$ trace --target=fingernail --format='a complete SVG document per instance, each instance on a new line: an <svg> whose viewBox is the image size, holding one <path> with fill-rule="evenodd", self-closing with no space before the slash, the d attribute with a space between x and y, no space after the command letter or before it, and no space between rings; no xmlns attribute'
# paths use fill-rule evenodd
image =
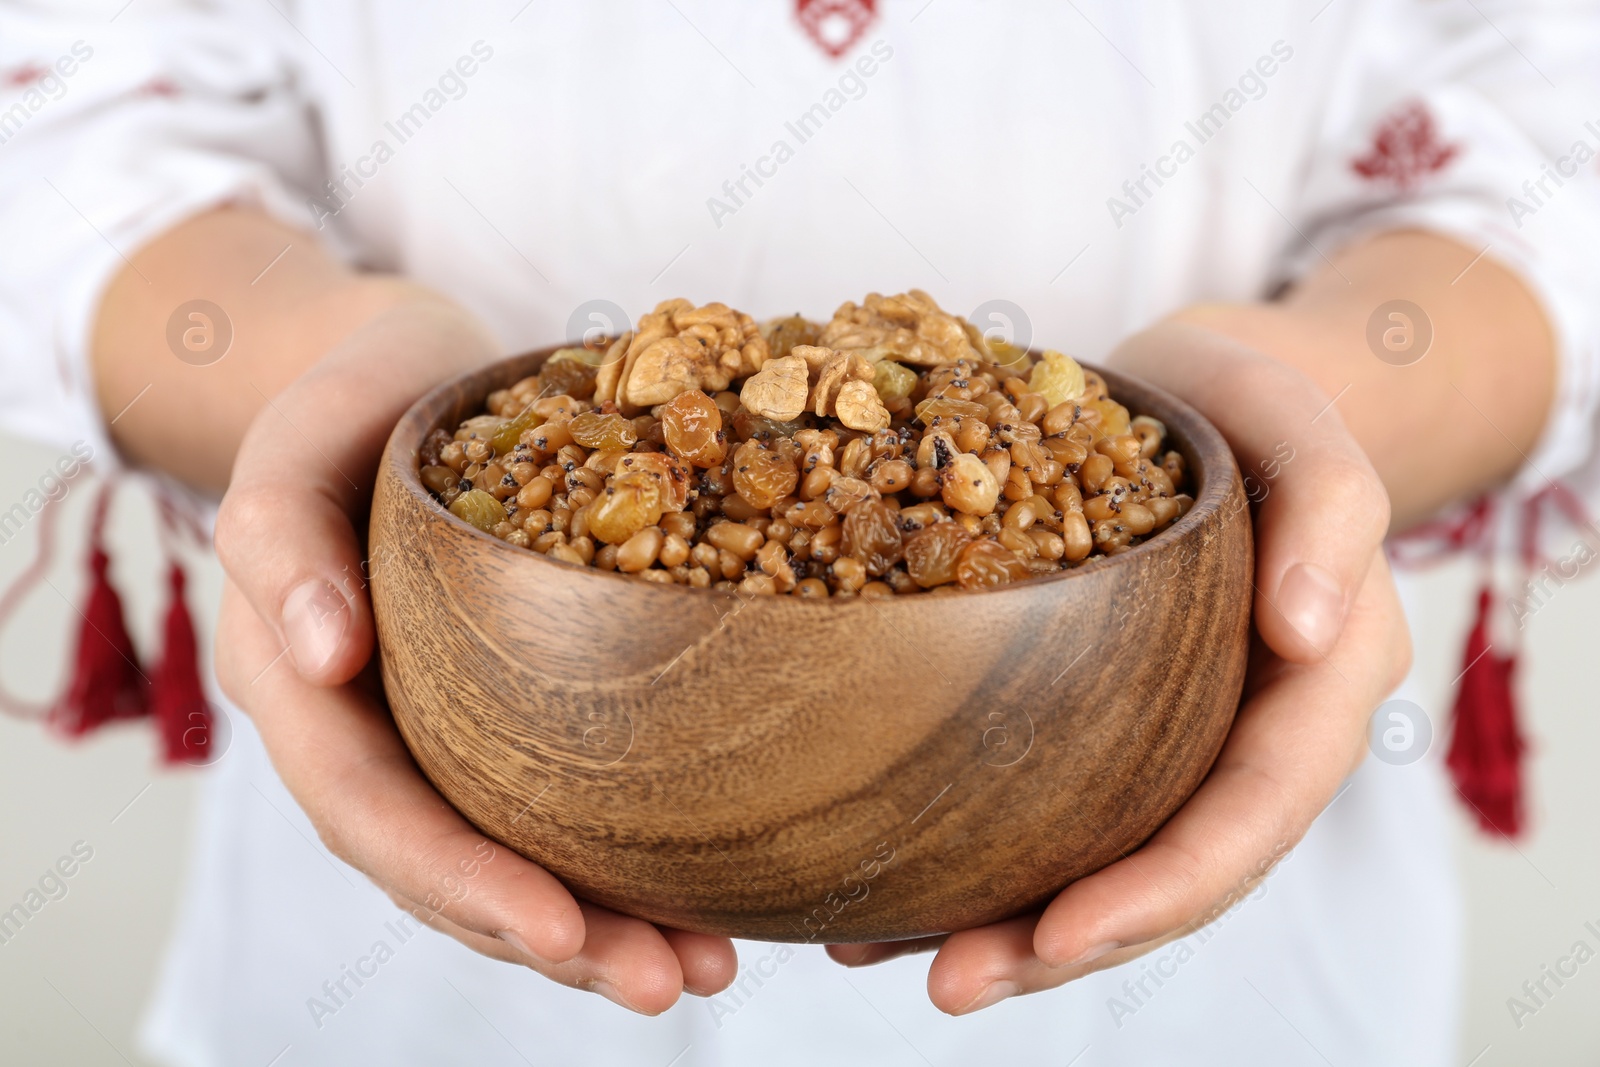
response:
<svg viewBox="0 0 1600 1067"><path fill-rule="evenodd" d="M297 668L303 674L311 674L322 670L337 652L348 626L350 611L348 602L330 582L314 579L297 586L286 598L283 610L283 628Z"/></svg>
<svg viewBox="0 0 1600 1067"><path fill-rule="evenodd" d="M1320 652L1327 653L1336 641L1343 624L1344 608L1344 593L1333 575L1315 564L1303 563L1291 567L1280 584L1277 607L1294 629Z"/></svg>
<svg viewBox="0 0 1600 1067"><path fill-rule="evenodd" d="M862 945L847 945L838 947L833 956L836 962L848 967L862 966L868 962L874 946Z"/></svg>
<svg viewBox="0 0 1600 1067"><path fill-rule="evenodd" d="M1103 957L1122 946L1121 941L1109 941L1090 948L1068 964L1074 966L1088 964Z"/></svg>
<svg viewBox="0 0 1600 1067"><path fill-rule="evenodd" d="M603 980L598 980L585 984L585 988L594 993L600 995L626 1009L642 1015L653 1016L659 1013L645 1011L628 1002L610 982Z"/></svg>
<svg viewBox="0 0 1600 1067"><path fill-rule="evenodd" d="M521 954L537 962L548 964L552 962L531 949L517 932L509 930L503 930L498 932L496 936Z"/></svg>
<svg viewBox="0 0 1600 1067"><path fill-rule="evenodd" d="M986 1009L1020 993L1020 987L1015 983L1008 980L1002 980L989 984L977 997L956 1013L958 1015L965 1015Z"/></svg>

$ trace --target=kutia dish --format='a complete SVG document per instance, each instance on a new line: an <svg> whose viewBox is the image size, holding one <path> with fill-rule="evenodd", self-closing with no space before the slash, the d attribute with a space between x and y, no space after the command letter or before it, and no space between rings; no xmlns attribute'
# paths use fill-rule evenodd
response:
<svg viewBox="0 0 1600 1067"><path fill-rule="evenodd" d="M794 356L810 336L793 318L763 329L731 311L740 343L718 350L719 373L657 353L677 392L631 391L649 348L557 346L480 369L433 390L398 422L380 466L368 541L383 680L395 722L428 779L479 829L557 874L579 897L672 927L767 940L831 942L896 939L965 928L1015 915L1139 847L1200 784L1227 734L1244 680L1253 566L1249 511L1240 475L1220 434L1180 400L1113 372L1086 367L1066 435L1043 424L1067 400L1035 385L1035 366L1059 374L1064 362L990 346L978 370L951 375L926 346L955 345L955 333L886 330L865 349L813 344L874 363L872 382L846 357L842 379L870 386L890 418L878 429L850 427L836 392L817 388L832 359ZM689 461L680 503L672 445L651 452L653 410L691 393L686 382L718 408L728 455L753 442L776 456L794 443L794 491L746 498L728 469ZM767 363L793 357L804 363L808 426L775 428L770 399L743 393L761 369L739 361L758 337ZM652 483L625 482L660 515L612 539L572 526L632 457ZM488 466L549 424L554 434L587 413L583 461L501 471L516 484L496 497ZM984 516L914 486L922 470L942 471L960 453L990 468L999 492ZM475 491L502 507L535 483L547 483L549 499L527 501L520 539L454 507ZM874 435L913 423L931 388L965 389L986 383L954 409L925 408L915 447L873 452ZM918 539L943 527L964 537L948 580L914 561ZM1023 561L994 568L998 580L962 581L961 554L980 543ZM455 431L487 410L498 427L533 409L541 419L500 450L479 422L458 442ZM886 532L870 531L871 552L847 525L867 505L892 510L902 557ZM961 442L980 420L1012 462L1003 477ZM1141 534L1096 526L1158 501L1175 510ZM1067 513L1111 534L1068 559ZM564 413L529 406L530 379L584 405ZM918 377L902 398L875 389L885 362ZM937 433L949 454L924 466L916 452ZM1045 441L1084 447L1075 472ZM835 555L818 559L817 534L836 527ZM907 488L883 473L896 458L912 470ZM894 315L871 298L846 318ZM1038 481L1032 443L1058 465ZM801 391L798 364L787 387L785 415ZM1027 523L1010 518L1017 506L1043 500ZM746 545L718 533L722 526L750 531ZM444 452L455 444L468 464L455 471ZM673 304L663 315L723 313ZM649 528L650 551L623 552ZM551 502L564 493L569 514L560 522ZM991 424L989 404L1017 409ZM974 334L951 319L970 349Z"/></svg>
<svg viewBox="0 0 1600 1067"><path fill-rule="evenodd" d="M915 292L842 305L825 326L794 315L762 325L725 305L669 300L641 319L639 330L592 347L557 350L536 374L488 395L485 411L430 435L422 450L420 478L454 515L508 542L564 562L697 587L812 597L902 594L942 588L981 589L1071 568L1096 555L1122 552L1174 522L1191 503L1182 454L1165 447L1166 428L1155 418L1130 415L1108 392L1103 379L1056 351L1036 357L990 339Z"/></svg>

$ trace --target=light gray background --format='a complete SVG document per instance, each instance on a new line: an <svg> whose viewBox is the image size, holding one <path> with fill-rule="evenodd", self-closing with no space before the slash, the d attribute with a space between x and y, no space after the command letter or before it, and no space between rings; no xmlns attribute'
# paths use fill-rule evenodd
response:
<svg viewBox="0 0 1600 1067"><path fill-rule="evenodd" d="M46 735L36 725L0 718L0 912L17 902L80 839L94 847L94 857L69 882L69 895L46 906L0 953L0 1057L6 1064L89 1066L139 1063L131 1037L177 908L199 772L158 770L153 737L145 727L123 728L72 746ZM1519 686L1530 736L1534 832L1516 847L1486 843L1463 818L1454 829L1468 912L1462 1064L1483 1067L1594 1065L1600 1058L1600 959L1589 960L1538 1012L1515 1027L1506 1002L1581 939L1600 950L1585 921L1600 927L1600 845L1596 844L1596 814L1600 812L1600 720L1594 713L1594 621L1600 617L1600 583L1582 579L1556 592L1531 620ZM92 487L82 478L59 507L60 549L48 586L40 586L0 638L0 670L10 690L42 698L60 682L83 587L82 542ZM1426 706L1439 736L1444 730L1474 588L1472 567L1456 563L1417 577L1425 626L1415 637ZM148 653L158 629L165 596L152 511L141 491L124 493L113 522L118 577L136 639ZM57 457L52 450L0 438L0 512L18 500ZM191 599L206 648L220 577L213 560L191 566ZM27 564L36 544L37 519L23 535L0 547L0 589Z"/></svg>

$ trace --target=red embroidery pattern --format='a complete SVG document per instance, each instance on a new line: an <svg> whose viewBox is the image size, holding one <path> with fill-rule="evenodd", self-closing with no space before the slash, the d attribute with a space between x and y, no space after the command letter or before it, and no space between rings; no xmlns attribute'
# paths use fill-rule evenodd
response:
<svg viewBox="0 0 1600 1067"><path fill-rule="evenodd" d="M39 82L50 73L49 68L29 64L6 72L0 76L0 83L10 87L24 88Z"/></svg>
<svg viewBox="0 0 1600 1067"><path fill-rule="evenodd" d="M1413 189L1429 176L1443 169L1460 154L1461 145L1442 143L1432 112L1420 102L1413 101L1402 106L1384 118L1375 130L1372 147L1367 154L1352 161L1352 170L1369 181L1390 183L1404 192Z"/></svg>
<svg viewBox="0 0 1600 1067"><path fill-rule="evenodd" d="M837 59L852 49L876 18L876 0L797 0L797 16L801 25L814 42L831 57Z"/></svg>

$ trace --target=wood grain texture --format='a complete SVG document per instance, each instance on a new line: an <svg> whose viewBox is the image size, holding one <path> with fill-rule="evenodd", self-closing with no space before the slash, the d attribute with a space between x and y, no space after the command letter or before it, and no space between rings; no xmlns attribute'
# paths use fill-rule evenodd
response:
<svg viewBox="0 0 1600 1067"><path fill-rule="evenodd" d="M1250 518L1240 475L1221 436L1192 409L1161 392L1105 371L1112 393L1133 411L1162 419L1199 479L1196 507L1176 525L1137 549L1062 574L962 595L828 601L715 593L569 565L506 544L455 519L432 499L417 477L418 449L428 431L476 413L487 393L534 372L551 349L491 366L428 394L398 423L381 464L371 523L372 589L387 697L399 728L427 777L476 827L555 873L579 896L647 920L689 930L774 941L856 942L906 938L986 924L1040 905L1062 887L1137 848L1192 794L1214 761L1234 716L1246 665L1253 564Z"/></svg>

